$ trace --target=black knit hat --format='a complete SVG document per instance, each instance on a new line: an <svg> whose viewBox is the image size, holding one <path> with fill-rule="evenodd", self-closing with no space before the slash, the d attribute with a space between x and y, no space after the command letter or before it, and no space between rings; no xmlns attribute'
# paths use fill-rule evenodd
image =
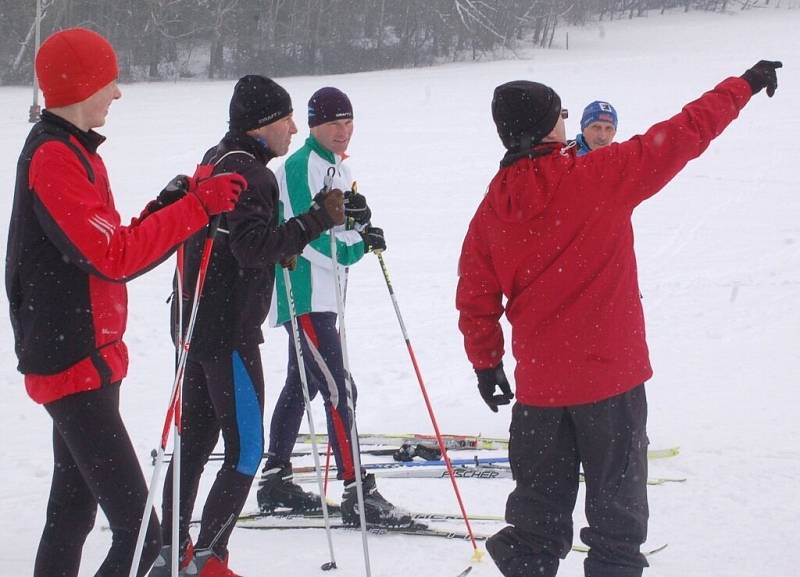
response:
<svg viewBox="0 0 800 577"><path fill-rule="evenodd" d="M333 87L323 87L315 92L311 97L308 104L308 121L309 127L314 127L325 123L342 119L353 119L353 111L351 102L345 93L338 89Z"/></svg>
<svg viewBox="0 0 800 577"><path fill-rule="evenodd" d="M531 81L518 80L502 84L495 89L492 104L492 115L497 128L498 134L506 149L511 150L528 149L530 145L538 143L554 129L561 112L561 99L550 87Z"/></svg>
<svg viewBox="0 0 800 577"><path fill-rule="evenodd" d="M257 75L248 75L239 79L235 86L229 109L229 124L231 129L244 132L264 126L287 116L293 112L290 96L287 91L271 79Z"/></svg>

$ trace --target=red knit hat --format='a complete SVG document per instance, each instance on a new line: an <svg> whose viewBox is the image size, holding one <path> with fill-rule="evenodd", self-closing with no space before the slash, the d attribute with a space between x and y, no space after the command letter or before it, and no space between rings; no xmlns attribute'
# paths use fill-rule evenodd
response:
<svg viewBox="0 0 800 577"><path fill-rule="evenodd" d="M118 69L116 55L112 46L104 37L93 31L82 28L71 28L54 33L42 44L36 56L35 69L44 96L45 106L49 108L66 106L86 99L118 77Z"/></svg>

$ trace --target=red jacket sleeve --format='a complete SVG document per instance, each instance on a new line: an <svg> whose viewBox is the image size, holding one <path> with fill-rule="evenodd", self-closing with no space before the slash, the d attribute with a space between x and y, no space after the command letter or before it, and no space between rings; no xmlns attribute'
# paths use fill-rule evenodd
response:
<svg viewBox="0 0 800 577"><path fill-rule="evenodd" d="M485 244L480 237L479 226L480 215L484 205L482 203L471 223L463 244L458 268L459 276L456 297L456 307L459 311L459 328L463 335L467 355L474 368L479 369L492 368L501 362L504 352L504 338L499 320L504 311L502 290Z"/></svg>
<svg viewBox="0 0 800 577"><path fill-rule="evenodd" d="M128 280L157 264L176 246L207 224L208 217L199 200L193 195L189 195L167 207L149 215L144 219L134 219L130 226L121 226L119 214L115 210L110 190L105 181L105 175L96 175L96 182L92 183L87 177L86 170L74 152L61 142L49 141L35 151L29 170L29 185L34 195L34 209L45 232L60 251L88 273L101 276L109 280L122 281Z"/></svg>
<svg viewBox="0 0 800 577"><path fill-rule="evenodd" d="M603 183L603 189L617 195L622 202L634 206L658 192L691 160L701 155L709 145L738 115L752 95L750 85L741 78L733 77L725 80L696 100L684 106L681 112L669 119L654 125L642 135L638 135L624 142L610 145L583 157L583 161L597 172L598 181Z"/></svg>

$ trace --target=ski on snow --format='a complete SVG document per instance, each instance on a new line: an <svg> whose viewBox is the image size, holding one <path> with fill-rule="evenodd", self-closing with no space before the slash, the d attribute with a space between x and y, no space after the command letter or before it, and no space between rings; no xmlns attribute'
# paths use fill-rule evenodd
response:
<svg viewBox="0 0 800 577"><path fill-rule="evenodd" d="M436 437L432 435L410 433L400 434L381 434L368 433L359 435L359 444L369 446L393 446L398 448L404 443L420 444L432 447L438 447ZM448 450L508 450L508 439L477 436L448 434L442 436L443 442ZM676 457L680 452L680 448L676 446L659 449L648 449L648 460ZM297 439L297 444L310 444L312 435L302 432ZM317 434L316 437L318 442L323 444L328 442L327 434ZM362 450L362 453L369 454Z"/></svg>
<svg viewBox="0 0 800 577"><path fill-rule="evenodd" d="M447 450L495 450L508 448L508 439L495 437L484 437L480 435L466 435L447 434L441 436ZM435 435L412 433L360 433L358 436L360 445L381 445L399 446L407 442L428 445L433 447L438 445ZM670 458L678 455L680 451L678 446L661 449L648 450L648 459ZM301 444L311 444L311 435L307 433L302 433L298 435L296 443ZM317 434L316 439L318 443L324 444L328 442L327 434Z"/></svg>
<svg viewBox="0 0 800 577"><path fill-rule="evenodd" d="M372 525L368 526L369 533L375 535L388 535L392 534L399 535L436 537L445 539L464 540L470 540L470 535L464 531L429 527L424 524L415 522L408 526L400 527L389 527ZM263 523L264 519L237 522L237 526L244 529L257 530L287 530L324 529L323 519L313 519L290 520L290 522L272 523ZM360 527L338 523L331 523L330 529L352 531L359 531ZM641 552L646 556L655 554L665 549L667 544ZM581 553L587 553L589 548L582 545L573 545L572 550ZM488 539L489 535L473 532L474 539L482 541Z"/></svg>
<svg viewBox="0 0 800 577"><path fill-rule="evenodd" d="M391 462L362 464L363 469L381 478L450 478L444 461L412 461L410 462ZM507 457L494 457L478 458L469 459L451 459L454 476L460 479L475 479L479 480L502 479L512 479L511 467L506 466L509 461ZM293 480L297 483L309 483L316 480L315 472L313 467L295 467L293 471ZM677 478L660 477L647 479L648 485L662 485L668 483L678 483L685 482L686 478ZM335 474L337 470L335 466L331 466L328 470L329 474Z"/></svg>
<svg viewBox="0 0 800 577"><path fill-rule="evenodd" d="M404 444L415 444L439 454L438 445L434 436L418 434L360 434L359 438L360 444L365 447L360 450L361 455L391 456L402 449ZM481 450L505 450L508 446L508 440L497 438L472 437L463 435L444 435L443 440L448 451ZM659 449L648 450L648 460L670 458L678 455L680 451L678 446ZM311 450L306 448L291 452L291 458L311 455ZM311 436L305 433L298 436L297 443L301 445L310 444ZM224 459L224 453L214 452L208 457L211 461ZM327 434L316 434L317 440L323 444L327 444ZM165 453L165 462L171 461L172 453ZM150 454L154 461L157 452L153 450ZM263 458L269 456L264 453ZM325 454L324 450L319 454Z"/></svg>
<svg viewBox="0 0 800 577"><path fill-rule="evenodd" d="M260 512L253 512L240 515L237 522L247 522L259 519L277 518L280 519L320 519L323 517L321 509L308 511L276 510L270 513ZM416 512L407 512L414 521L450 521L454 520L458 521L462 520L462 516L458 513ZM504 522L504 517L500 515L483 515L469 514L469 521L483 521ZM329 502L328 505L328 513L331 518L341 518L341 511L339 505Z"/></svg>
<svg viewBox="0 0 800 577"><path fill-rule="evenodd" d="M391 456L402 448L398 446L396 447L388 447L368 449L362 449L360 452L361 455L386 456ZM292 458L307 456L312 454L310 449L294 451L289 455ZM209 456L208 461L215 461L224 460L224 452L212 452ZM157 454L157 449L152 449L150 455L152 460L151 464L155 466L155 461ZM172 452L166 452L164 455L164 462L167 463L171 462ZM326 450L320 450L319 455L326 455ZM270 454L264 453L261 459L266 459ZM440 455L438 448L430 447L433 449Z"/></svg>

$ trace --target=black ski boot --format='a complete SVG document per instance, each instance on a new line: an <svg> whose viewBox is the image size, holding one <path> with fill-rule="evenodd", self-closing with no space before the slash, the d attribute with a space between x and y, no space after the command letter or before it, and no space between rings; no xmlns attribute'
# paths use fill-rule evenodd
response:
<svg viewBox="0 0 800 577"><path fill-rule="evenodd" d="M396 507L384 498L377 490L374 475L369 473L363 477L362 484L365 509L365 517L367 524L388 527L407 527L413 524L413 519L408 512ZM342 520L345 525L360 526L360 518L358 506L356 480L345 483L344 493L341 505Z"/></svg>
<svg viewBox="0 0 800 577"><path fill-rule="evenodd" d="M261 511L265 513L271 513L278 509L286 509L290 512L300 513L304 512L321 511L321 501L319 496L313 493L303 491L301 487L293 482L292 465L288 464L283 466L269 468L265 465L259 484L259 489L257 493L257 500Z"/></svg>

